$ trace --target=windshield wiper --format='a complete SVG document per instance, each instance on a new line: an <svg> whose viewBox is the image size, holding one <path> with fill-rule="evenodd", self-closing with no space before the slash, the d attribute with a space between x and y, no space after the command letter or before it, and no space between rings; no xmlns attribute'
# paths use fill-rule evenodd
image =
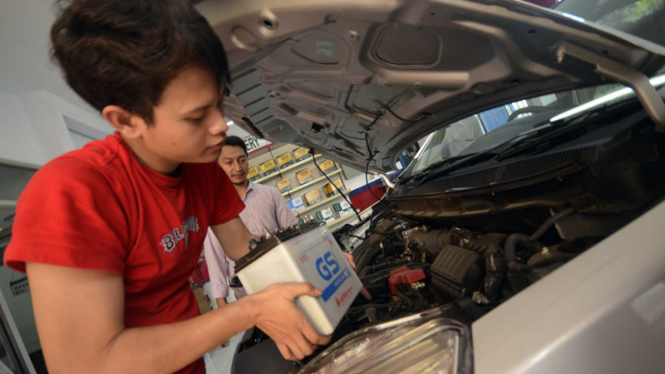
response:
<svg viewBox="0 0 665 374"><path fill-rule="evenodd" d="M471 154L459 155L451 157L445 159L434 163L428 166L424 169L415 174L410 175L402 180L401 182L406 182L412 179L426 176L431 171L454 162L462 160L468 158L477 154L478 153L469 153Z"/></svg>
<svg viewBox="0 0 665 374"><path fill-rule="evenodd" d="M463 167L482 161L491 159L496 157L502 153L507 146L509 149L523 143L526 140L540 137L559 128L547 123L546 125L524 132L515 137L508 140L490 149L483 151L460 156L455 160L452 158L443 161L450 161L445 164L454 163L448 167L441 169L442 165L432 164L434 168L427 172L414 188L416 188L424 182L450 173ZM423 175L422 171L419 175Z"/></svg>

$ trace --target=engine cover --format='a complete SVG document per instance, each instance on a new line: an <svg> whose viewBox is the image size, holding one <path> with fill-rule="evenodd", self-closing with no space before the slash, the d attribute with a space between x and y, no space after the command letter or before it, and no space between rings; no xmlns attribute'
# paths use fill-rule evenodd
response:
<svg viewBox="0 0 665 374"><path fill-rule="evenodd" d="M455 298L462 298L471 294L480 287L483 277L483 268L479 262L482 262L480 255L472 251L454 246L449 245L444 247L435 260L430 269L432 276L432 284L435 290L449 295Z"/></svg>

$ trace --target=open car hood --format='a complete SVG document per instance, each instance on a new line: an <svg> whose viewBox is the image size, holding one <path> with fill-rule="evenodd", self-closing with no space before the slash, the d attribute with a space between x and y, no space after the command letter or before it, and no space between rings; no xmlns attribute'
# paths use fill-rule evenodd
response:
<svg viewBox="0 0 665 374"><path fill-rule="evenodd" d="M652 117L665 123L665 104L643 83L665 63L665 49L658 45L551 10L513 0L439 0L435 1L363 0L279 0L207 0L196 6L209 21L224 43L231 68L230 94L225 99L226 116L251 134L276 142L295 144L313 148L327 157L362 170L370 156L368 142L374 157L370 167L375 170L392 171L401 151L432 131L475 113L517 100L559 91L616 81L632 86Z"/></svg>

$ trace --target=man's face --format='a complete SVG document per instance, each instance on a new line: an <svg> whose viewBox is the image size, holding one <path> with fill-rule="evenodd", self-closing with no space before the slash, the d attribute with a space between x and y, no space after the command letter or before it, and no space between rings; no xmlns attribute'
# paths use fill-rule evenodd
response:
<svg viewBox="0 0 665 374"><path fill-rule="evenodd" d="M212 162L218 159L225 141L228 128L222 112L223 88L218 87L212 73L200 65L190 65L185 68L166 86L159 104L154 109L153 123L142 127L142 138L146 147L154 154L167 162L180 163L199 163Z"/></svg>
<svg viewBox="0 0 665 374"><path fill-rule="evenodd" d="M219 159L219 164L229 177L232 182L237 185L242 185L246 182L248 170L249 169L247 157L242 147L227 145L223 147L221 155Z"/></svg>

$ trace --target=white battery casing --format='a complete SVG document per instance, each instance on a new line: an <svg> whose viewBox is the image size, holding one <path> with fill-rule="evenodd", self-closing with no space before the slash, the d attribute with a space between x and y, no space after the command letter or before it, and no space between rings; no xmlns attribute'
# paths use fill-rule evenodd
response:
<svg viewBox="0 0 665 374"><path fill-rule="evenodd" d="M298 283L307 282L324 292L320 297L301 296L296 299L296 303L318 332L325 335L331 335L361 289L361 283L339 246L325 225L279 244L241 270L237 274L246 292L250 295L261 291L271 285L281 283Z"/></svg>

